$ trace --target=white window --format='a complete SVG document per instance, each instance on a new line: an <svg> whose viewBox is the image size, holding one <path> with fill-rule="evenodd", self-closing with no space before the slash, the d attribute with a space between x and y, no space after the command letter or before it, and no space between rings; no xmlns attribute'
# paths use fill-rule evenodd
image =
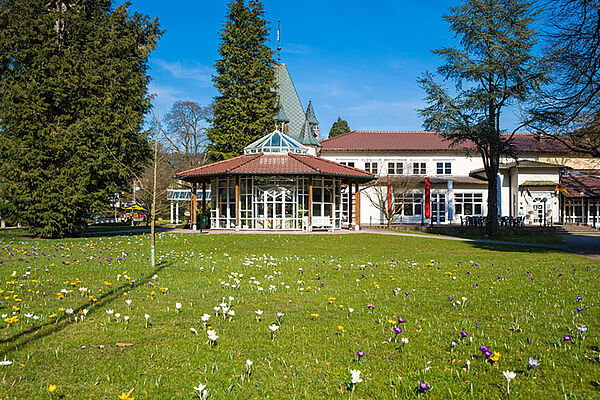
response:
<svg viewBox="0 0 600 400"><path fill-rule="evenodd" d="M413 165L413 174L416 175L426 175L426 163L424 162L414 162Z"/></svg>
<svg viewBox="0 0 600 400"><path fill-rule="evenodd" d="M388 172L387 170L388 175L403 175L404 171L404 163L400 162L388 162Z"/></svg>
<svg viewBox="0 0 600 400"><path fill-rule="evenodd" d="M343 161L345 162L340 162L340 164L345 165L351 167L355 167L355 162L351 161Z"/></svg>
<svg viewBox="0 0 600 400"><path fill-rule="evenodd" d="M376 175L378 174L378 163L376 162L365 162L365 171Z"/></svg>
<svg viewBox="0 0 600 400"><path fill-rule="evenodd" d="M482 215L483 207L483 194L479 193L455 193L454 197L455 209L455 214L461 216L459 215L469 216L478 215Z"/></svg>
<svg viewBox="0 0 600 400"><path fill-rule="evenodd" d="M436 171L437 175L450 175L452 174L452 170L451 166L452 166L451 162L437 162L437 164Z"/></svg>
<svg viewBox="0 0 600 400"><path fill-rule="evenodd" d="M406 216L420 216L422 212L422 193L405 193L407 194L397 195L394 200L397 205L400 205L400 214Z"/></svg>

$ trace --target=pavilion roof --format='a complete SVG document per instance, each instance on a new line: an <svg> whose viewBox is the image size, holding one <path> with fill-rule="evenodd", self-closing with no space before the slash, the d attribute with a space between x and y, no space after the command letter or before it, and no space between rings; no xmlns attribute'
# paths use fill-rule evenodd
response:
<svg viewBox="0 0 600 400"><path fill-rule="evenodd" d="M351 167L332 161L306 154L293 154L289 153L276 155L259 153L243 155L180 172L175 176L179 179L191 182L205 182L216 176L239 175L305 175L338 177L347 178L353 182L358 183L367 182L375 179L374 175L359 169Z"/></svg>

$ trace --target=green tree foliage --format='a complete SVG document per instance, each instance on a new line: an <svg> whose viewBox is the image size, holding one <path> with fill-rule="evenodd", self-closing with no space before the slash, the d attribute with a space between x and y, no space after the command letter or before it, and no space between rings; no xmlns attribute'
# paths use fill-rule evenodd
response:
<svg viewBox="0 0 600 400"><path fill-rule="evenodd" d="M276 94L273 89L276 85L273 64L273 51L265 44L268 40L268 31L262 4L259 0L251 0L248 6L244 0L234 0L229 3L227 19L221 38L219 50L220 58L216 63L215 87L219 90L220 95L215 98L213 125L208 134L211 143L209 149L211 159L220 160L241 154L245 146L275 129L273 118L276 113Z"/></svg>
<svg viewBox="0 0 600 400"><path fill-rule="evenodd" d="M512 138L515 133L533 121L525 121L510 134L504 134L501 125L501 115L507 106L521 103L547 80L543 62L531 53L535 42L533 25L535 14L530 3L520 0L466 0L459 6L452 8L445 19L460 40L460 48L444 48L433 51L446 61L437 71L441 76L456 83L455 90L451 92L435 81L430 73L426 73L419 81L426 92L427 107L421 111L426 129L438 130L455 145L475 146L482 158L488 182L488 234L493 237L497 236L498 221L497 186L497 177L501 155L509 156L513 154Z"/></svg>
<svg viewBox="0 0 600 400"><path fill-rule="evenodd" d="M4 0L0 2L0 183L3 198L12 206L15 220L29 227L33 234L44 237L60 237L77 235L93 212L103 209L111 195L130 183L133 173L140 171L149 154L149 146L142 128L144 115L149 106L146 87L149 79L146 73L149 53L155 47L160 34L157 21L136 13L130 13L127 3L114 9L109 0Z"/></svg>
<svg viewBox="0 0 600 400"><path fill-rule="evenodd" d="M350 132L351 130L346 120L342 120L341 117L338 117L337 121L334 122L329 132L329 136L327 137L331 138L339 135L342 134Z"/></svg>

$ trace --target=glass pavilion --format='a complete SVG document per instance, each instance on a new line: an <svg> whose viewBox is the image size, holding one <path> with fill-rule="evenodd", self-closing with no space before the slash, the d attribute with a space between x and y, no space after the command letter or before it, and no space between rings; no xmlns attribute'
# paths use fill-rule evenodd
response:
<svg viewBox="0 0 600 400"><path fill-rule="evenodd" d="M245 147L244 155L181 172L176 176L181 180L192 183L192 220L196 222L196 186L201 183L204 194L209 184L212 196L210 213L211 229L260 230L287 230L342 229L342 187L358 190L358 185L373 180L375 176L364 171L310 155L309 148L277 130ZM359 221L360 203L357 195L353 203L352 196L348 196L348 210L354 208L355 221ZM202 207L206 208L206 202L203 198ZM348 223L352 225L352 212Z"/></svg>

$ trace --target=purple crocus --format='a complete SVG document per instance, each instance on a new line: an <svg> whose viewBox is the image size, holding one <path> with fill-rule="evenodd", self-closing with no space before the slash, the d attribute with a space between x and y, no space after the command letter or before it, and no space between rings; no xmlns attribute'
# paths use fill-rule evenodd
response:
<svg viewBox="0 0 600 400"><path fill-rule="evenodd" d="M461 331L461 337L465 338L468 337L468 333L464 331Z"/></svg>
<svg viewBox="0 0 600 400"><path fill-rule="evenodd" d="M567 342L571 342L572 340L572 338L568 335L564 335L563 338L564 341Z"/></svg>
<svg viewBox="0 0 600 400"><path fill-rule="evenodd" d="M357 355L359 359L359 360L365 355L364 351L360 350L357 351Z"/></svg>
<svg viewBox="0 0 600 400"><path fill-rule="evenodd" d="M530 368L535 367L540 365L540 363L536 360L534 358L530 357L529 359L529 363L528 363Z"/></svg>
<svg viewBox="0 0 600 400"><path fill-rule="evenodd" d="M401 317L397 317L398 323L404 323L406 322L405 319L404 319Z"/></svg>
<svg viewBox="0 0 600 400"><path fill-rule="evenodd" d="M402 333L402 328L401 328L398 326L394 326L394 330L393 328L395 335L396 333L396 336L401 333Z"/></svg>
<svg viewBox="0 0 600 400"><path fill-rule="evenodd" d="M417 390L420 392L424 392L430 389L430 387L426 382L422 381L420 381L418 385Z"/></svg>
<svg viewBox="0 0 600 400"><path fill-rule="evenodd" d="M582 310L582 308L578 306L577 308L576 306L576 310L579 312L583 311Z"/></svg>

